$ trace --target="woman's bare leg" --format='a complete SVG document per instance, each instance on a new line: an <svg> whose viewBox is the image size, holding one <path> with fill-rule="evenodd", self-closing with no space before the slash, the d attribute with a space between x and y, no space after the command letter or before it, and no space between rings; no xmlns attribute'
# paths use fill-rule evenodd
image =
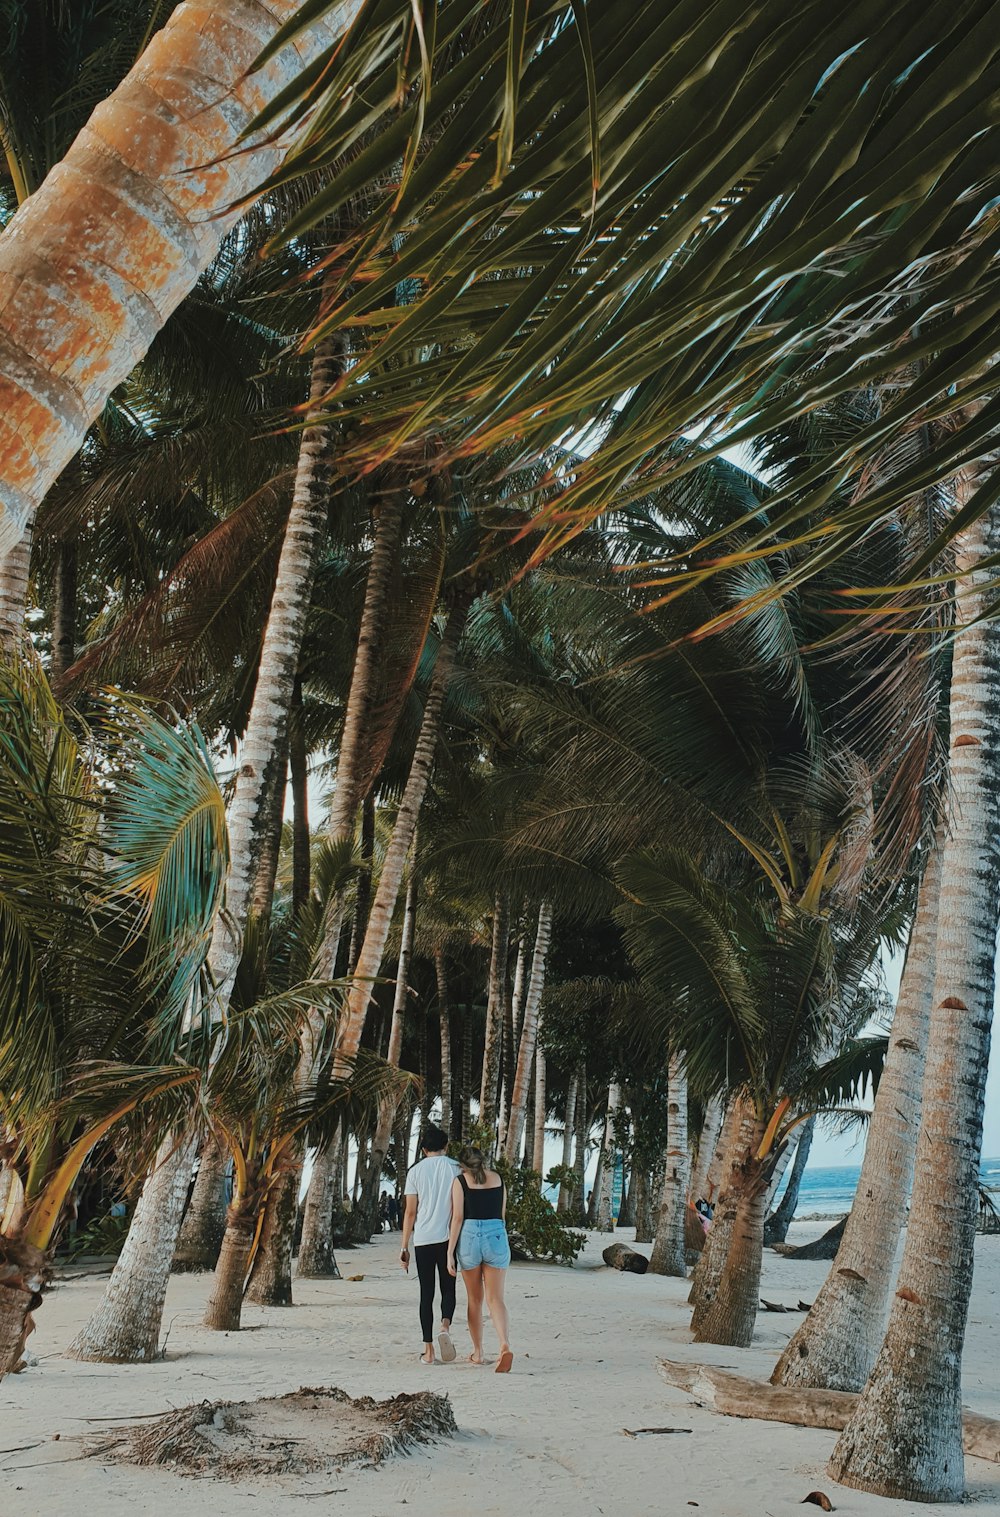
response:
<svg viewBox="0 0 1000 1517"><path fill-rule="evenodd" d="M486 1302L494 1328L500 1341L501 1358L510 1352L509 1337L509 1320L504 1298L504 1293L506 1270L495 1268L484 1264L482 1268L483 1282Z"/></svg>
<svg viewBox="0 0 1000 1517"><path fill-rule="evenodd" d="M472 1363L481 1364L483 1360L483 1311L484 1289L482 1274L484 1267L480 1266L473 1270L462 1270L467 1296L467 1316L469 1332L473 1345L473 1354L469 1357Z"/></svg>

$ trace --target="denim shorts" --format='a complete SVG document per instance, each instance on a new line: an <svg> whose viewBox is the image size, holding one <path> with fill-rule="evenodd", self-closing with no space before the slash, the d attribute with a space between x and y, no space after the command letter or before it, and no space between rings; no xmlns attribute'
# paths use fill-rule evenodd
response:
<svg viewBox="0 0 1000 1517"><path fill-rule="evenodd" d="M504 1221L499 1219L466 1219L463 1224L456 1251L459 1268L463 1270L473 1270L483 1264L498 1269L506 1269L511 1261L511 1253Z"/></svg>

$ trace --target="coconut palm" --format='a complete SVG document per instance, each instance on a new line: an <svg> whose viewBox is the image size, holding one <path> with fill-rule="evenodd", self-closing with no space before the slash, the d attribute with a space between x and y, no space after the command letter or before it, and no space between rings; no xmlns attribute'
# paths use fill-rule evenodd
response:
<svg viewBox="0 0 1000 1517"><path fill-rule="evenodd" d="M951 686L949 772L955 810L940 862L942 881L935 948L935 966L921 1116L907 1236L885 1339L857 1406L835 1447L830 1470L844 1483L888 1495L928 1501L960 1499L965 1487L961 1427L961 1359L971 1285L985 1084L994 993L996 937L1000 900L998 791L995 778L1000 745L996 693L1000 654L990 563L1000 541L996 508L962 538L955 571L966 589L961 608L968 626L956 643Z"/></svg>
<svg viewBox="0 0 1000 1517"><path fill-rule="evenodd" d="M228 861L224 808L203 741L195 729L172 728L142 708L118 700L108 706L104 728L79 733L58 707L37 664L29 661L0 667L0 803L3 807L2 905L5 941L2 982L3 1055L0 1070L9 1158L14 1174L0 1241L4 1260L2 1370L11 1370L18 1358L48 1276L51 1251L69 1195L92 1148L108 1132L117 1143L131 1118L133 1152L139 1156L193 1104L206 1054L202 977Z"/></svg>

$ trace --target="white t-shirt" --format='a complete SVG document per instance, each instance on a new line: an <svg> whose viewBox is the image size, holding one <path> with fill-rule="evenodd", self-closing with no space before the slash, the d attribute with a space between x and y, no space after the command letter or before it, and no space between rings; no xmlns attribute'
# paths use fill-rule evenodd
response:
<svg viewBox="0 0 1000 1517"><path fill-rule="evenodd" d="M418 1203L417 1213L412 1240L414 1247L446 1242L449 1236L452 1216L451 1191L453 1181L460 1171L460 1166L445 1154L423 1158L411 1168L407 1176L404 1195L416 1195Z"/></svg>

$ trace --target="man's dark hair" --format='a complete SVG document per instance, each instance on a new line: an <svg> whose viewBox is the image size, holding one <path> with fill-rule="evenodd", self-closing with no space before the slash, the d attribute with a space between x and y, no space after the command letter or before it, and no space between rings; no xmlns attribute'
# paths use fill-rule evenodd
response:
<svg viewBox="0 0 1000 1517"><path fill-rule="evenodd" d="M420 1142L421 1149L427 1152L436 1153L446 1148L449 1140L447 1131L431 1123L422 1132Z"/></svg>

